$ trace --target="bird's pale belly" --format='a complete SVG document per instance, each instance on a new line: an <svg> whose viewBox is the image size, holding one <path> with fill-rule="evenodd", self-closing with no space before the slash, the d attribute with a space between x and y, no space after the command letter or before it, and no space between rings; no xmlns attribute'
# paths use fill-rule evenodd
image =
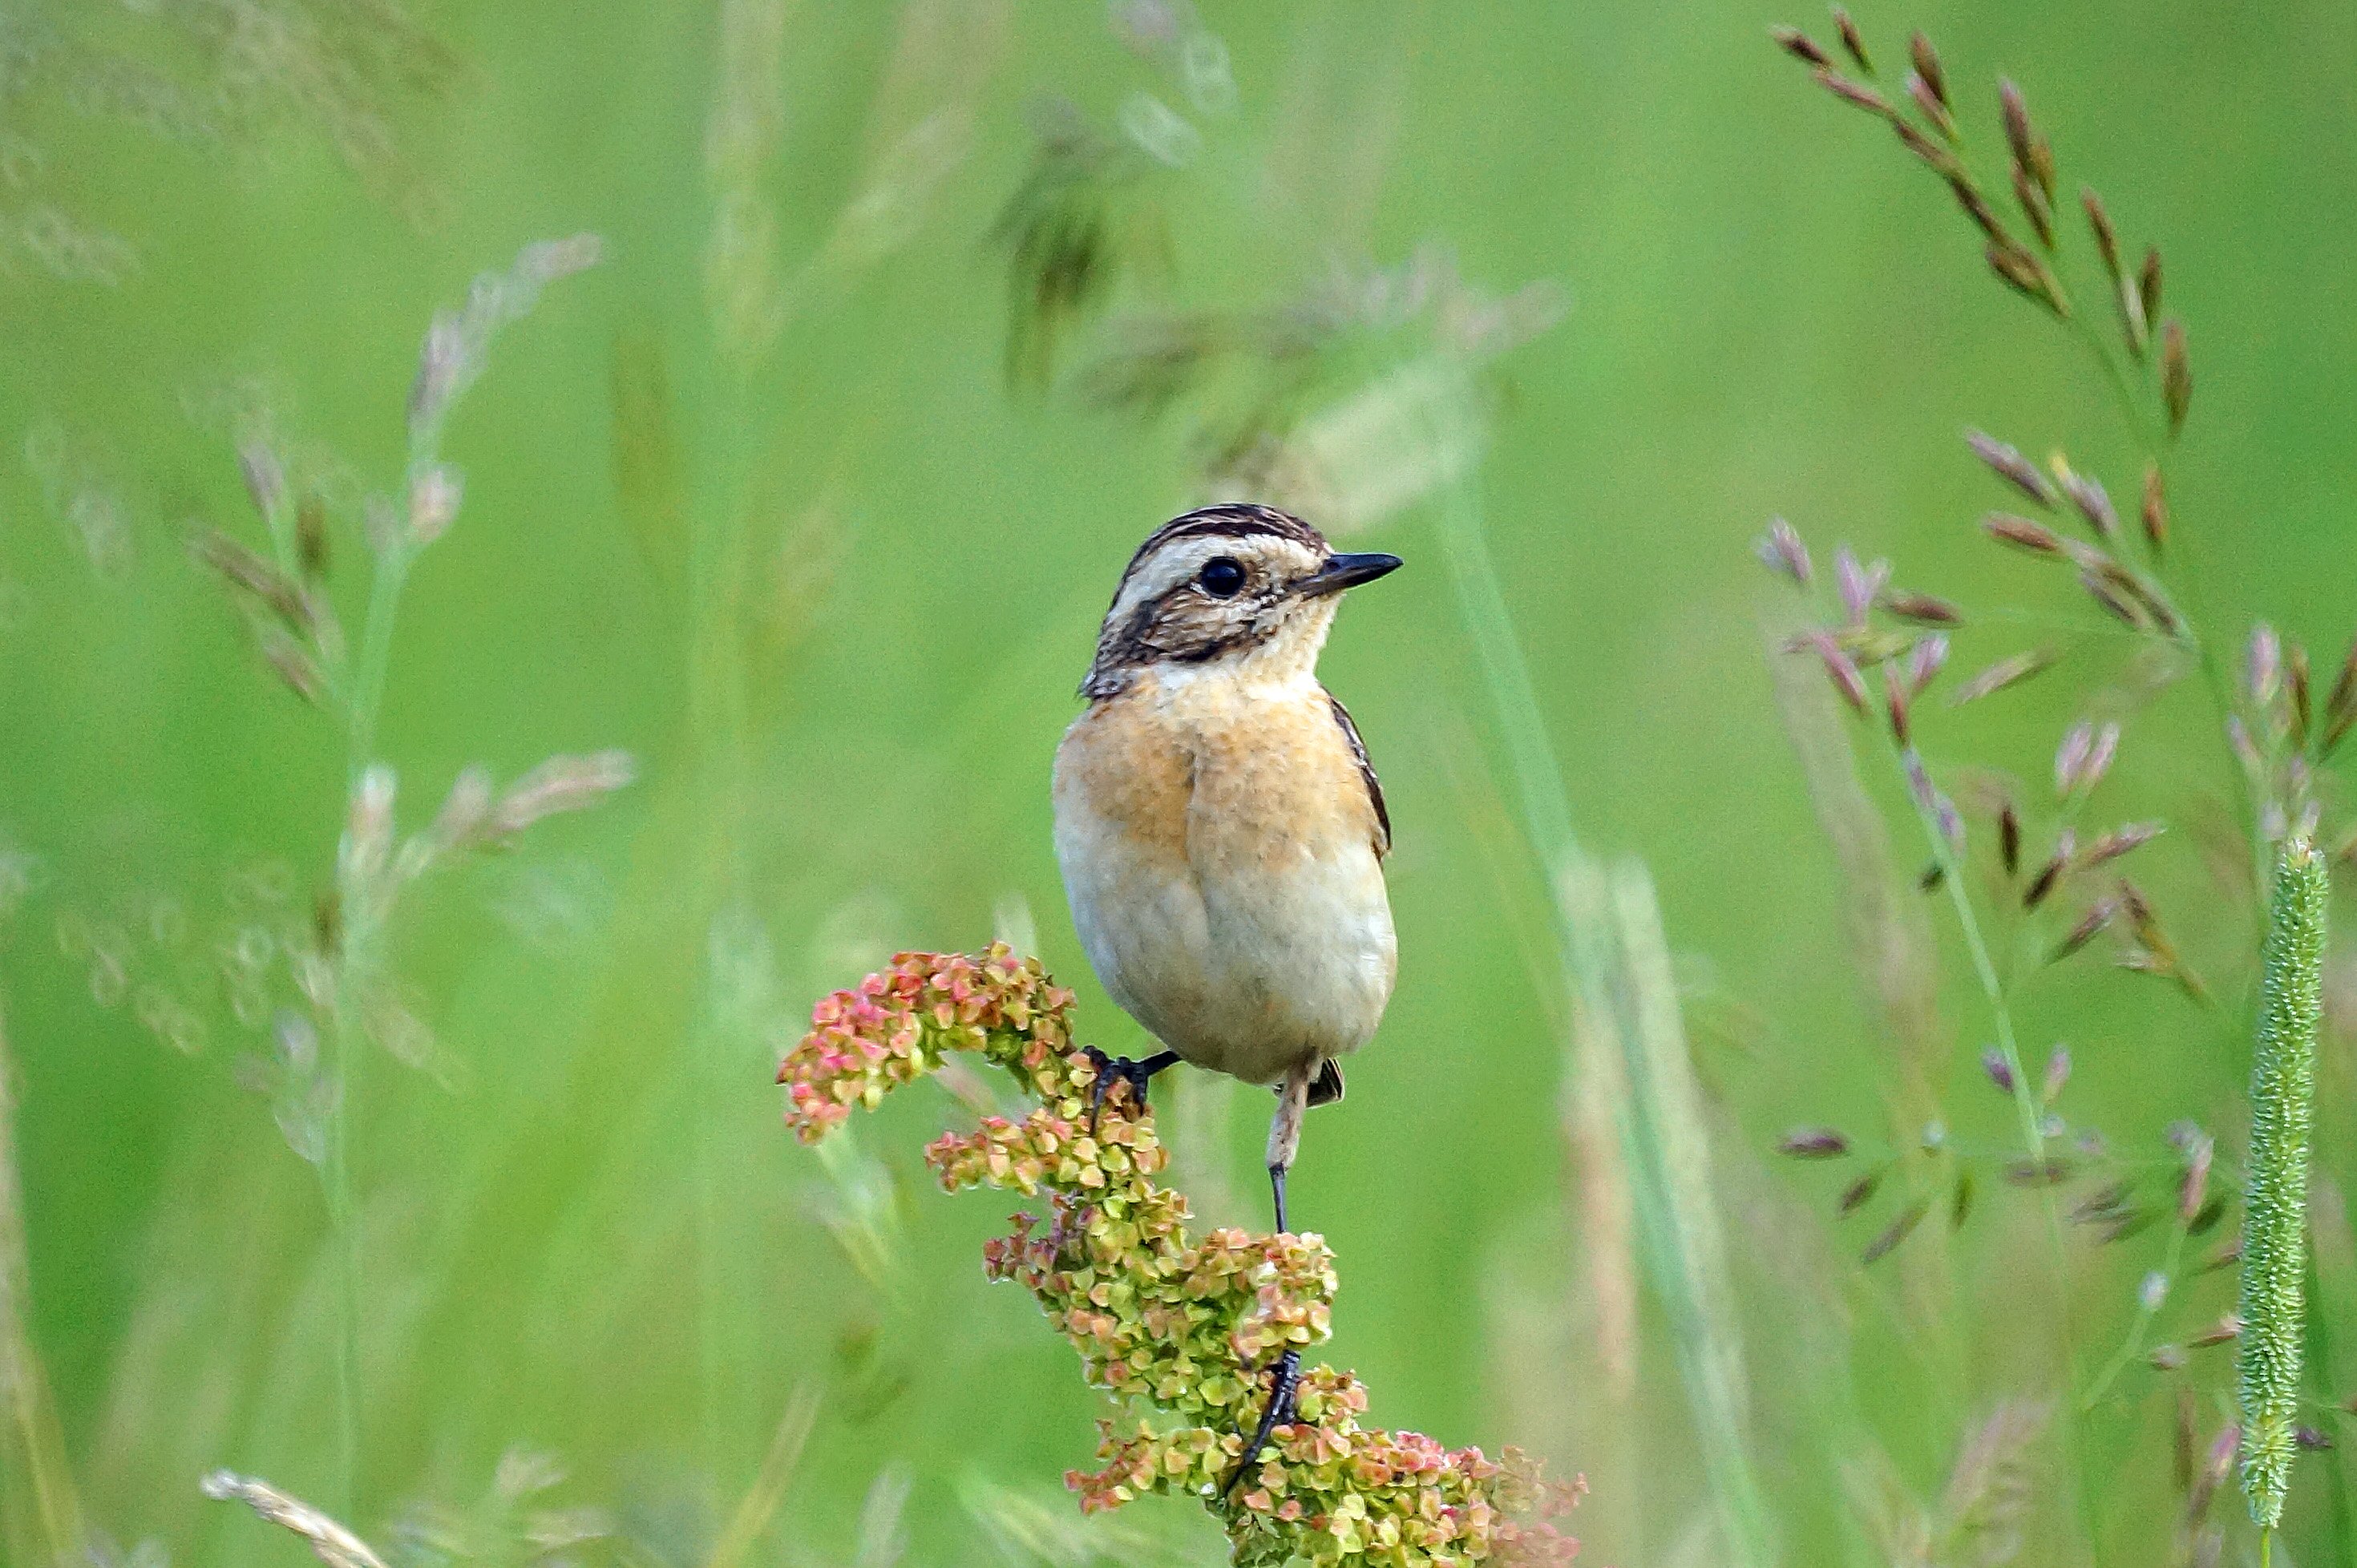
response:
<svg viewBox="0 0 2357 1568"><path fill-rule="evenodd" d="M1256 717L1251 736L1222 733L1213 746L1173 749L1165 726L1135 730L1116 710L1077 724L1058 757L1057 852L1082 943L1107 992L1165 1045L1191 1062L1254 1082L1275 1083L1295 1066L1352 1052L1374 1033L1393 985L1396 945L1362 782L1320 693L1317 707Z"/></svg>

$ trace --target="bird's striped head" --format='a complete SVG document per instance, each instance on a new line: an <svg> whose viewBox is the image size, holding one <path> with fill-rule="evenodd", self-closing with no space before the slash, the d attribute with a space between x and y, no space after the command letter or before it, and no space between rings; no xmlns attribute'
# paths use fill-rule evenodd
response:
<svg viewBox="0 0 2357 1568"><path fill-rule="evenodd" d="M1175 518L1150 535L1131 558L1102 627L1096 654L1081 693L1094 700L1124 690L1141 670L1160 666L1191 669L1259 661L1314 663L1341 589L1384 575L1401 564L1395 555L1333 553L1318 532L1295 516L1264 506L1238 503L1209 507Z"/></svg>

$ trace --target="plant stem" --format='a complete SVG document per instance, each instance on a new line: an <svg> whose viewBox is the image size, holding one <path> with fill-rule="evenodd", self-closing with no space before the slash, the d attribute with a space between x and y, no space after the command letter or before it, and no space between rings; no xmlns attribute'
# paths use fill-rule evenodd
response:
<svg viewBox="0 0 2357 1568"><path fill-rule="evenodd" d="M1997 974L1964 882L1961 859L1933 814L1917 800L1916 812L1947 889L1978 981L1989 1007L1999 1049L2012 1079L2012 1093L2024 1144L2033 1166L2042 1166L2046 1158L2042 1110L2029 1086L2005 986ZM2069 1263L2053 1186L2041 1183L2040 1190L2046 1220L2061 1333L2066 1381L2061 1428L2067 1461L2067 1487L2090 1562L2098 1561L2095 1530L2081 1474L2082 1439L2078 1428L2076 1402L2066 1395L2080 1383L2078 1349L2071 1324ZM1886 736L1886 742L1897 757L1897 742Z"/></svg>
<svg viewBox="0 0 2357 1568"><path fill-rule="evenodd" d="M2046 1144L2042 1125L2043 1112L2033 1093L2018 1049L2018 1037L2005 986L1997 972L1964 884L1962 862L1934 817L1917 804L1917 815L1948 893L1977 979L1990 1008L1999 1049L2012 1080L2011 1093L2026 1153L2032 1161L2043 1162ZM2058 1284L2063 1275L2060 1224L2050 1190L2047 1200L2057 1262ZM1896 760L1896 741L1889 742Z"/></svg>
<svg viewBox="0 0 2357 1568"><path fill-rule="evenodd" d="M356 786L361 773L374 759L375 738L388 669L398 604L411 564L411 550L405 541L389 543L377 560L348 703L348 768L350 783Z"/></svg>
<svg viewBox="0 0 2357 1568"><path fill-rule="evenodd" d="M2093 1410L2120 1373L2143 1348L2143 1337L2158 1310L2158 1304L2148 1305L2140 1298L2136 1314L2116 1353L2098 1375L2081 1402L2083 1411ZM2190 1220L2182 1220L2171 1230L2160 1273L2171 1290L2175 1288Z"/></svg>
<svg viewBox="0 0 2357 1568"><path fill-rule="evenodd" d="M351 1130L364 1057L363 1029L354 995L375 935L372 911L361 904L341 910L342 928L332 957L335 968L330 1028L335 1092L328 1109L323 1176L336 1278L335 1374L339 1453L339 1514L349 1519L355 1512L363 1435L360 1332L363 1269L357 1192L351 1160ZM355 798L372 758L399 600L413 556L407 541L395 539L378 553L347 705L347 799Z"/></svg>
<svg viewBox="0 0 2357 1568"><path fill-rule="evenodd" d="M1772 1526L1746 1444L1740 1335L1727 1300L1724 1253L1706 1175L1686 1050L1652 887L1640 865L1611 871L1581 849L1572 822L1567 791L1488 546L1475 480L1469 473L1446 488L1437 532L1514 771L1525 831L1548 886L1576 1026L1607 1037L1627 1069L1621 1102L1614 1108L1646 1246L1647 1276L1664 1309L1729 1561L1748 1568L1766 1568L1779 1560Z"/></svg>
<svg viewBox="0 0 2357 1568"><path fill-rule="evenodd" d="M86 1542L81 1509L48 1380L32 1337L29 1256L15 1138L15 1066L7 1042L5 1019L0 1019L0 1408L5 1433L0 1439L0 1546L61 1564L82 1558ZM25 1483L20 1492L13 1468L21 1465Z"/></svg>
<svg viewBox="0 0 2357 1568"><path fill-rule="evenodd" d="M1534 684L1518 643L1486 539L1470 476L1447 488L1437 532L1459 601L1460 617L1473 640L1506 746L1526 827L1540 862L1551 871L1579 849L1560 765L1545 732Z"/></svg>

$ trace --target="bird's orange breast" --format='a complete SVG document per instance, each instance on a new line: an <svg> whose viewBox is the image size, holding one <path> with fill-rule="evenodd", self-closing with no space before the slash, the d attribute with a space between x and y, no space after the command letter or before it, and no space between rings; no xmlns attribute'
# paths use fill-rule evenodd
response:
<svg viewBox="0 0 2357 1568"><path fill-rule="evenodd" d="M1071 726L1058 755L1055 787L1058 854L1084 945L1110 993L1165 1043L1193 1060L1256 1081L1271 1081L1294 1063L1351 1052L1372 1033L1391 989L1394 944L1379 862L1380 822L1349 737L1315 680L1258 684L1214 671L1172 679L1146 671L1128 690L1098 702Z"/></svg>

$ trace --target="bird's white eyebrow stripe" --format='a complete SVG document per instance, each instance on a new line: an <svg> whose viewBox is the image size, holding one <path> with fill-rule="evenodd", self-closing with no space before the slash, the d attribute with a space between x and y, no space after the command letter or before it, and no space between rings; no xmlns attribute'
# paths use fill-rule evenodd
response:
<svg viewBox="0 0 2357 1568"><path fill-rule="evenodd" d="M1204 537L1240 539L1260 536L1287 539L1322 556L1328 546L1321 533L1299 519L1272 508L1248 504L1227 504L1204 508L1180 515L1158 528L1136 549L1124 571L1123 586L1143 564L1167 545L1180 539Z"/></svg>
<svg viewBox="0 0 2357 1568"><path fill-rule="evenodd" d="M1192 579L1205 563L1235 548L1231 537L1200 537L1174 540L1135 564L1120 586L1110 618L1119 618L1180 588Z"/></svg>

